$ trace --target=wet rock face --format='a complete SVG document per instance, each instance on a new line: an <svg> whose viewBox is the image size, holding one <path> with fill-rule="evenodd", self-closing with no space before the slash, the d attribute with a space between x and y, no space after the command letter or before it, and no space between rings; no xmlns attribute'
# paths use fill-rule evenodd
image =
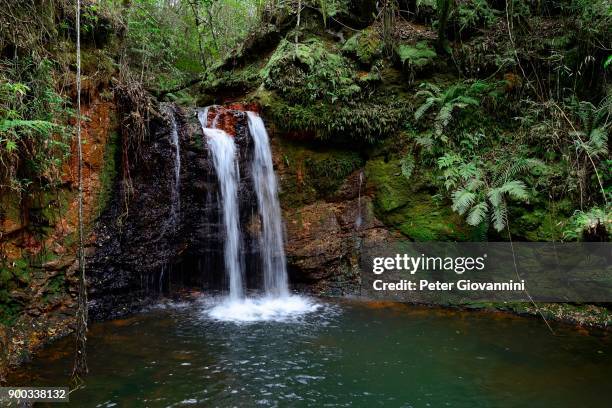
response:
<svg viewBox="0 0 612 408"><path fill-rule="evenodd" d="M362 272L360 265L362 248L391 240L396 238L374 217L371 199L366 196L359 197L356 191L353 197L346 197L344 201L335 200L328 202L321 200L309 205L286 211L284 216L287 229L287 255L290 278L295 286L318 294L335 296L348 294L355 295L359 294ZM350 176L340 190L344 194L350 193L352 181Z"/></svg>
<svg viewBox="0 0 612 408"><path fill-rule="evenodd" d="M132 188L125 201L127 187L119 181L111 204L99 221L95 231L96 240L88 258L90 313L94 319L115 317L126 313L158 296L185 286L207 289L220 289L225 287L223 260L223 244L224 236L219 207L219 185L202 130L195 110L176 110L176 120L180 144L181 160L180 185L180 212L173 223L171 215L171 192L174 181L175 148L171 141L171 127L168 118L160 117L152 125L151 136L143 147L141 157L129 163ZM219 113L219 126L234 137L239 148L240 185L239 190L240 212L244 238L243 247L247 261L247 283L251 288L257 285L257 265L252 224L257 211L250 169L252 146L245 111L222 109ZM210 120L218 113L211 109Z"/></svg>
<svg viewBox="0 0 612 408"><path fill-rule="evenodd" d="M174 181L175 149L171 137L171 120L162 116L151 125L151 135L144 145L140 157L129 163L131 190L119 181L109 207L99 221L95 231L95 244L89 248L88 267L90 306L90 316L95 319L114 318L130 312L164 294L173 293L183 288L196 288L208 291L228 288L223 258L224 231L220 206L219 184L196 110L174 109L180 144L180 209L178 217L171 218L172 192ZM309 146L290 152L296 146L283 144L270 127L274 164L281 190L297 192L298 200L281 198L286 235L286 249L290 281L293 287L318 294L337 295L359 293L361 272L359 264L362 247L394 238L374 216L371 194L359 160L340 153L318 155L316 160L307 155L313 154ZM254 110L252 106L234 105L222 107L216 106L209 108L208 125L216 118L217 127L224 130L236 139L240 172L239 205L247 288L261 288L261 265L257 238L260 226L251 171L253 143L249 134L246 110ZM306 187L313 176L334 179L334 183L325 184L312 195ZM315 165L332 169L324 172L302 171L302 167ZM304 163L297 161L303 155Z"/></svg>

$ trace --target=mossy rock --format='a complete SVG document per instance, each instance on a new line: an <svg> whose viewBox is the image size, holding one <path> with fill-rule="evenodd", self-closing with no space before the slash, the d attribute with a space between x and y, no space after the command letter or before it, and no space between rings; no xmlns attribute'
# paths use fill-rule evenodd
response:
<svg viewBox="0 0 612 408"><path fill-rule="evenodd" d="M353 142L363 145L367 145L386 138L396 132L406 114L406 103L391 96L386 98L373 96L367 100L358 100L342 103L319 102L311 104L294 104L280 97L275 92L265 92L263 97L255 97L262 105L267 116L271 118L280 129L286 131L309 132L313 134L316 139L325 140L338 145Z"/></svg>
<svg viewBox="0 0 612 408"><path fill-rule="evenodd" d="M517 206L510 207L510 229L513 236L530 241L559 241L563 239L563 232L568 222L573 210L573 206L570 200L567 199L556 203L550 202L543 203L531 209Z"/></svg>
<svg viewBox="0 0 612 408"><path fill-rule="evenodd" d="M470 238L471 230L459 215L452 211L449 204L439 202L428 192L424 189L427 179L423 176L413 176L414 179L408 179L403 176L401 170L401 160L397 159L385 162L381 157L367 162L366 167L366 175L369 185L373 186L376 191L374 198L375 211L378 218L386 224L396 228L407 237L419 241L427 241L466 240Z"/></svg>
<svg viewBox="0 0 612 408"><path fill-rule="evenodd" d="M409 180L402 176L400 160L393 160L386 162L381 158L368 161L365 168L367 180L376 188L376 193L374 203L376 207L382 213L388 213L406 205L411 200L412 190Z"/></svg>
<svg viewBox="0 0 612 408"><path fill-rule="evenodd" d="M384 222L397 228L406 236L417 241L468 241L471 237L471 230L465 223L460 215L452 211L449 205L437 202L429 193L415 193L404 207L392 212L383 218Z"/></svg>
<svg viewBox="0 0 612 408"><path fill-rule="evenodd" d="M382 57L383 49L383 44L379 34L373 29L369 28L359 32L346 41L342 48L343 52L356 58L361 64L371 65L373 62Z"/></svg>
<svg viewBox="0 0 612 408"><path fill-rule="evenodd" d="M284 206L293 208L312 203L317 199L325 199L335 194L345 180L347 176L363 165L363 161L357 152L345 151L334 149L316 150L305 144L284 140L281 144L281 151L284 168L280 172L281 188L280 199Z"/></svg>

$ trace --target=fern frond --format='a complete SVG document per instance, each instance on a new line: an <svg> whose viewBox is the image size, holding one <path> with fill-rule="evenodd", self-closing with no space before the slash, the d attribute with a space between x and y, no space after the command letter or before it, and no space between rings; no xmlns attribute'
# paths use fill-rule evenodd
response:
<svg viewBox="0 0 612 408"><path fill-rule="evenodd" d="M466 219L468 224L474 226L478 226L486 220L487 214L489 207L485 200L473 206Z"/></svg>
<svg viewBox="0 0 612 408"><path fill-rule="evenodd" d="M455 106L451 103L447 103L441 107L436 117L436 130L438 134L441 134L448 124L452 118L452 112Z"/></svg>
<svg viewBox="0 0 612 408"><path fill-rule="evenodd" d="M507 208L505 203L502 203L498 206L494 206L491 217L492 217L493 225L495 229L499 232L505 228L507 224Z"/></svg>
<svg viewBox="0 0 612 408"><path fill-rule="evenodd" d="M417 145L421 146L427 149L430 149L433 145L433 139L431 133L426 133L420 135L416 137L415 141L416 141Z"/></svg>
<svg viewBox="0 0 612 408"><path fill-rule="evenodd" d="M457 154L453 153L447 153L439 158L438 157L437 164L439 169L442 169L447 168L453 165L462 161L460 157Z"/></svg>
<svg viewBox="0 0 612 408"><path fill-rule="evenodd" d="M429 98L414 112L414 117L416 121L419 121L422 116L430 109L433 104L433 99Z"/></svg>
<svg viewBox="0 0 612 408"><path fill-rule="evenodd" d="M468 191L468 190L464 188L453 192L452 197L453 204L452 205L452 209L462 215L466 213L474 203L476 196L473 192Z"/></svg>
<svg viewBox="0 0 612 408"><path fill-rule="evenodd" d="M480 101L472 97L466 96L459 96L453 100L453 103L457 104L461 104L465 106L462 107L465 107L469 105L474 106L478 106L480 105Z"/></svg>
<svg viewBox="0 0 612 408"><path fill-rule="evenodd" d="M492 206L495 208L501 205L503 197L500 188L493 188L488 191L487 196Z"/></svg>
<svg viewBox="0 0 612 408"><path fill-rule="evenodd" d="M590 154L594 156L598 156L602 155L604 156L608 154L608 135L606 131L602 128L596 128L591 131L589 136L589 140L587 144L587 150Z"/></svg>
<svg viewBox="0 0 612 408"><path fill-rule="evenodd" d="M410 154L406 156L401 160L401 170L402 174L406 179L410 179L411 176L413 172L415 166L415 162L414 157Z"/></svg>
<svg viewBox="0 0 612 408"><path fill-rule="evenodd" d="M526 200L528 197L528 195L525 184L521 181L517 180L511 180L502 185L499 189L501 194L507 194L512 198L516 200Z"/></svg>

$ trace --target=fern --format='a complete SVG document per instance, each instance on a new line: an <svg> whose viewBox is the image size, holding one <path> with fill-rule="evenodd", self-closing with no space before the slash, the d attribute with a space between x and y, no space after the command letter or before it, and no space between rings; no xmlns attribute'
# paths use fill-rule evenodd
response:
<svg viewBox="0 0 612 408"><path fill-rule="evenodd" d="M504 201L499 206L493 206L492 211L491 218L493 222L494 227L498 232L503 230L507 225L507 207Z"/></svg>
<svg viewBox="0 0 612 408"><path fill-rule="evenodd" d="M429 98L414 112L414 117L416 121L419 121L423 116L434 104L434 99L430 98Z"/></svg>
<svg viewBox="0 0 612 408"><path fill-rule="evenodd" d="M452 198L453 202L452 206L453 210L457 212L462 215L466 213L471 207L475 201L477 195L464 188L456 191L452 194Z"/></svg>
<svg viewBox="0 0 612 408"><path fill-rule="evenodd" d="M506 194L510 197L515 200L526 200L528 197L528 193L527 193L525 184L521 181L517 180L511 180L502 185L499 189L501 194Z"/></svg>
<svg viewBox="0 0 612 408"><path fill-rule="evenodd" d="M476 107L481 103L473 95L479 94L484 89L480 86L476 87L468 87L463 84L458 84L451 86L444 91L434 85L428 83L424 83L420 85L421 90L416 93L415 97L425 97L424 101L416 110L414 116L417 122L435 105L439 108L434 120L434 126L436 135L440 137L453 118L453 111L465 109L471 106Z"/></svg>
<svg viewBox="0 0 612 408"><path fill-rule="evenodd" d="M536 159L509 160L505 166L483 166L475 159L466 163L457 153L447 153L437 160L438 168L442 170L446 188L451 191L452 209L461 215L466 215L466 221L469 225L476 226L486 223L490 219L494 228L499 231L507 227L507 199L525 201L529 197L526 185L523 181L516 179L507 179L508 174L520 175L531 170L537 165L544 165Z"/></svg>
<svg viewBox="0 0 612 408"><path fill-rule="evenodd" d="M477 226L485 222L489 208L486 202L487 201L483 201L475 205L474 205L470 211L466 220L468 224L473 226Z"/></svg>
<svg viewBox="0 0 612 408"><path fill-rule="evenodd" d="M406 179L410 179L411 176L414 170L415 165L415 161L413 156L410 154L406 156L401 160L401 170L402 174Z"/></svg>
<svg viewBox="0 0 612 408"><path fill-rule="evenodd" d="M61 127L51 122L42 120L2 120L0 123L0 132L4 132L13 131L19 129L26 129L42 133L42 134L49 135L56 129Z"/></svg>

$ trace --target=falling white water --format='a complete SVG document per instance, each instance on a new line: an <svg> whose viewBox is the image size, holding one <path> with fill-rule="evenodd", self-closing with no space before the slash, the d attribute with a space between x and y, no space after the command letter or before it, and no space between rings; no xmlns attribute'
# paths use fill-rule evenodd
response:
<svg viewBox="0 0 612 408"><path fill-rule="evenodd" d="M286 322L298 319L305 314L313 312L321 308L321 305L309 298L295 295L279 297L246 298L240 301L224 301L218 302L214 298L206 307L213 307L207 310L206 316L221 321L228 321L236 323L249 323L261 321L267 321Z"/></svg>
<svg viewBox="0 0 612 408"><path fill-rule="evenodd" d="M247 112L249 129L254 143L254 152L252 164L252 176L257 199L262 228L259 240L264 273L264 286L267 295L279 297L287 296L289 294L287 278L286 261L284 250L284 245L281 213L277 189L277 182L273 167L272 157L269 142L269 138L262 119L253 112Z"/></svg>
<svg viewBox="0 0 612 408"><path fill-rule="evenodd" d="M236 322L279 321L289 321L319 309L320 305L308 298L289 294L283 239L282 221L277 189L277 183L273 168L268 136L262 120L254 113L248 111L248 124L254 143L254 156L252 166L252 174L257 197L262 226L260 241L264 271L265 296L246 298L239 255L241 240L239 224L238 192L239 174L234 139L222 130L213 129L217 125L220 116L218 111L209 128L208 114L209 108L205 108L197 113L211 151L221 190L222 215L227 237L224 244L224 254L227 274L230 281L230 297L220 301L215 301L206 305L205 315L216 320Z"/></svg>
<svg viewBox="0 0 612 408"><path fill-rule="evenodd" d="M356 230L360 228L362 224L362 216L361 195L361 191L363 180L363 172L362 170L359 174L359 178L358 197L358 214L355 223Z"/></svg>
<svg viewBox="0 0 612 408"><path fill-rule="evenodd" d="M198 111L197 115L200 123L203 129L208 127L208 114L210 107L206 107Z"/></svg>
<svg viewBox="0 0 612 408"><path fill-rule="evenodd" d="M176 120L174 111L170 109L171 131L171 141L175 149L174 172L174 181L172 189L171 202L172 203L171 210L171 215L174 228L178 225L180 208L180 172L181 168L180 145Z"/></svg>
<svg viewBox="0 0 612 408"><path fill-rule="evenodd" d="M218 109L216 112L215 110L215 115L212 122L211 127L212 128L216 129L218 127L218 123L220 115L220 113Z"/></svg>
<svg viewBox="0 0 612 408"><path fill-rule="evenodd" d="M239 173L236 158L236 147L233 138L225 132L221 130L206 128L203 123L203 131L207 139L207 143L212 154L213 164L215 168L219 182L221 193L223 219L226 235L224 243L224 255L225 265L229 280L230 300L242 299L244 295L243 276L239 257L241 240L240 236L238 198Z"/></svg>

